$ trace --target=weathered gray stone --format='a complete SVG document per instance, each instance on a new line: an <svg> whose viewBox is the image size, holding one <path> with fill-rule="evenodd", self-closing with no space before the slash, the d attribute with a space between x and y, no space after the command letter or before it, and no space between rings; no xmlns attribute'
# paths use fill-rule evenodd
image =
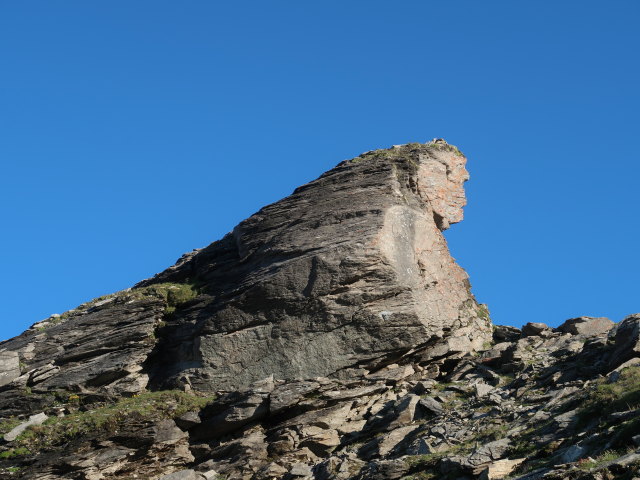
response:
<svg viewBox="0 0 640 480"><path fill-rule="evenodd" d="M184 414L180 416L175 419L175 423L183 430L187 430L201 423L201 419L198 412L192 411Z"/></svg>
<svg viewBox="0 0 640 480"><path fill-rule="evenodd" d="M416 408L421 399L418 395L409 394L388 405L376 415L372 416L367 422L367 427L373 431L380 430L390 430L412 423L416 418Z"/></svg>
<svg viewBox="0 0 640 480"><path fill-rule="evenodd" d="M489 463L503 458L503 457L511 445L511 442L507 437L499 440L493 441L480 446L465 460L464 464L475 468L475 467Z"/></svg>
<svg viewBox="0 0 640 480"><path fill-rule="evenodd" d="M216 438L234 431L250 423L265 417L268 413L268 394L250 391L241 395L228 407L221 412L216 414L211 417L204 420L192 429L192 435L199 439Z"/></svg>
<svg viewBox="0 0 640 480"><path fill-rule="evenodd" d="M20 424L4 435L4 440L9 442L13 441L30 426L35 425L40 425L46 421L49 417L44 413L38 413L40 414L30 416L28 420Z"/></svg>
<svg viewBox="0 0 640 480"><path fill-rule="evenodd" d="M340 438L339 434L336 430L323 428L315 426L309 426L300 428L300 434L303 439L299 444L302 447L306 447L308 448L317 455L324 457L336 447L340 444Z"/></svg>
<svg viewBox="0 0 640 480"><path fill-rule="evenodd" d="M298 403L307 393L314 392L321 386L318 382L310 381L300 381L298 382L286 383L276 386L270 396L270 403L269 407L271 415L277 413Z"/></svg>
<svg viewBox="0 0 640 480"><path fill-rule="evenodd" d="M556 329L559 331L575 335L588 336L592 336L604 334L608 332L613 327L614 323L609 319L605 317L578 317L567 320Z"/></svg>
<svg viewBox="0 0 640 480"><path fill-rule="evenodd" d="M234 231L219 241L180 260L178 264L139 285L167 282L197 281L205 286L208 293L174 319L175 326L166 330L160 353L169 367L157 372L152 383L168 383L179 373L198 373L192 380L193 387L224 389L244 386L271 373L279 380L332 375L357 363L364 363L427 341L436 336L445 337L444 348L464 353L478 349L491 337L490 324L469 292L467 277L449 255L442 231L462 218L462 207L465 203L463 184L468 177L463 156L445 144L411 144L400 148L373 152L343 163L281 201L268 206L237 226ZM185 353L199 359L200 364L187 367Z"/></svg>
<svg viewBox="0 0 640 480"><path fill-rule="evenodd" d="M205 477L191 469L185 469L160 477L159 480L205 480Z"/></svg>
<svg viewBox="0 0 640 480"><path fill-rule="evenodd" d="M19 377L21 373L20 368L20 361L18 353L13 351L0 351L0 387L10 383L15 379Z"/></svg>
<svg viewBox="0 0 640 480"><path fill-rule="evenodd" d="M409 465L402 459L392 459L388 460L375 460L366 464L355 478L358 480L397 480L403 477L409 469Z"/></svg>
<svg viewBox="0 0 640 480"><path fill-rule="evenodd" d="M569 446L562 454L561 457L562 462L567 463L571 463L583 458L588 454L589 450L584 446L577 444Z"/></svg>
<svg viewBox="0 0 640 480"><path fill-rule="evenodd" d="M353 478L353 474L361 469L364 464L354 453L341 453L341 454L330 457L316 466L314 469L314 480L346 480Z"/></svg>
<svg viewBox="0 0 640 480"><path fill-rule="evenodd" d="M377 445L378 455L383 456L387 455L390 452L402 442L405 441L410 434L418 429L420 427L413 425L403 427L399 427L380 437Z"/></svg>
<svg viewBox="0 0 640 480"><path fill-rule="evenodd" d="M168 419L166 420L161 420L154 425L155 443L164 444L174 444L189 437L188 434L180 429L172 419Z"/></svg>
<svg viewBox="0 0 640 480"><path fill-rule="evenodd" d="M435 415L439 415L443 413L444 409L441 403L435 400L433 397L428 396L420 399L418 403L420 407L421 407L425 410L430 414Z"/></svg>
<svg viewBox="0 0 640 480"><path fill-rule="evenodd" d="M392 365L369 375L366 377L371 380L385 380L393 382L396 382L414 374L415 372L411 365L397 366L399 365Z"/></svg>
<svg viewBox="0 0 640 480"><path fill-rule="evenodd" d="M554 417L554 421L558 426L560 430L568 430L572 429L576 422L578 417L578 408L570 411L563 413Z"/></svg>
<svg viewBox="0 0 640 480"><path fill-rule="evenodd" d="M544 335L550 333L551 329L547 325L543 323L529 322L522 327L522 335L527 336L537 336Z"/></svg>
<svg viewBox="0 0 640 480"><path fill-rule="evenodd" d="M522 458L520 459L505 459L496 461L491 463L487 467L482 473L479 480L495 480L502 479L510 475L516 467L523 463L527 459Z"/></svg>
<svg viewBox="0 0 640 480"><path fill-rule="evenodd" d="M493 337L496 343L507 342L513 342L517 340L522 334L521 330L515 327L503 325L494 325L493 333Z"/></svg>
<svg viewBox="0 0 640 480"><path fill-rule="evenodd" d="M485 383L476 383L474 386L476 396L479 398L483 398L489 395L494 389L494 387Z"/></svg>
<svg viewBox="0 0 640 480"><path fill-rule="evenodd" d="M610 364L610 368L614 368L635 357L640 357L640 314L635 314L627 317L612 330L615 334L615 349L611 357Z"/></svg>
<svg viewBox="0 0 640 480"><path fill-rule="evenodd" d="M311 477L312 472L311 467L305 464L301 463L295 463L289 471L289 474L295 477Z"/></svg>
<svg viewBox="0 0 640 480"><path fill-rule="evenodd" d="M163 315L165 304L163 300L153 296L136 295L125 292L118 295L118 300L91 312L86 309L71 313L63 321L47 326L44 330L32 329L6 342L5 346L13 350L11 364L15 364L15 352L25 352L26 369L28 373L27 386L37 392L75 388L90 390L100 388L108 389L117 394L138 393L146 387L148 380L142 365L152 352L155 343L154 332ZM13 370L12 376L19 372Z"/></svg>

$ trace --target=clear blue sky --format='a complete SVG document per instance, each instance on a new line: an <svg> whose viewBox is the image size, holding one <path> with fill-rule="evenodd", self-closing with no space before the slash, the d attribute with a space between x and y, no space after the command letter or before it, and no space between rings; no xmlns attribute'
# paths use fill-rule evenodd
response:
<svg viewBox="0 0 640 480"><path fill-rule="evenodd" d="M0 3L0 283L0 339L16 335L36 321L100 295L122 289L171 265L182 253L217 240L242 219L347 158L374 148L444 137L468 155L470 175L466 220L447 233L453 255L470 274L477 300L488 303L496 323L520 326L529 320L556 324L575 315L604 315L616 320L640 310L639 280L640 74L640 3L634 0L605 2L423 1L256 1L234 2L137 0L133 2L41 1Z"/></svg>

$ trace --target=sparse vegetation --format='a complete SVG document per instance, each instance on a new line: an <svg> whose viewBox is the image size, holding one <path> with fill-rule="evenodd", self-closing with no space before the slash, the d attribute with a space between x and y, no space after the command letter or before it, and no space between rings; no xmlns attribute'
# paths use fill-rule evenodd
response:
<svg viewBox="0 0 640 480"><path fill-rule="evenodd" d="M585 459L584 461L578 462L578 467L583 470L591 470L611 461L615 460L625 454L626 452L615 451L613 450L607 450L600 455L593 459Z"/></svg>
<svg viewBox="0 0 640 480"><path fill-rule="evenodd" d="M490 315L487 306L483 304L481 304L477 306L476 312L479 318L484 319L482 320L490 321Z"/></svg>
<svg viewBox="0 0 640 480"><path fill-rule="evenodd" d="M198 287L193 283L162 283L134 289L129 289L96 298L58 316L53 316L46 320L46 324L36 328L39 331L44 331L76 315L89 312L92 308L96 308L100 303L106 300L110 300L121 303L138 300L151 297L162 299L166 304L165 313L169 315L173 314L177 307L193 299L200 293ZM160 328L165 325L159 325Z"/></svg>
<svg viewBox="0 0 640 480"><path fill-rule="evenodd" d="M584 402L584 406L580 412L581 424L593 418L604 417L609 413L637 408L640 404L640 367L634 366L623 369L617 381L609 383L606 378L596 383L594 388L589 392Z"/></svg>
<svg viewBox="0 0 640 480"><path fill-rule="evenodd" d="M437 464L443 458L452 453L450 450L445 451L421 455L406 456L405 461L409 467L413 477L408 477L422 480L423 479L428 479L435 478Z"/></svg>
<svg viewBox="0 0 640 480"><path fill-rule="evenodd" d="M23 447L17 447L4 451L0 453L0 459L4 459L3 460L30 455L31 453L27 448Z"/></svg>
<svg viewBox="0 0 640 480"><path fill-rule="evenodd" d="M160 391L158 392L146 392L131 398L124 398L112 405L105 406L83 412L78 412L62 417L51 418L41 425L37 426L31 426L16 439L15 444L14 455L21 455L31 450L35 451L64 443L76 437L95 432L112 432L117 430L127 422L133 420L137 422L149 422L167 418L173 418L192 410L198 410L214 400L214 397L209 397L186 393L179 391Z"/></svg>
<svg viewBox="0 0 640 480"><path fill-rule="evenodd" d="M13 417L9 418L0 420L0 436L5 434L7 433L17 426L23 422L17 418Z"/></svg>
<svg viewBox="0 0 640 480"><path fill-rule="evenodd" d="M165 311L170 314L174 312L177 307L193 299L198 295L198 291L195 285L190 283L161 283L137 289L131 290L131 294L134 298L155 297L161 298L166 302L167 306Z"/></svg>
<svg viewBox="0 0 640 480"><path fill-rule="evenodd" d="M385 159L390 160L397 159L401 157L416 166L417 166L417 158L413 159L407 156L407 152L417 152L433 146L432 144L424 144L415 142L386 149L373 150L364 153L350 161L350 163L359 163L363 161L374 159Z"/></svg>
<svg viewBox="0 0 640 480"><path fill-rule="evenodd" d="M449 151L457 155L464 157L464 155L456 146L448 144L449 143L444 142L440 142L436 143L434 142L430 142L426 144L429 148L434 148L432 149L440 150Z"/></svg>

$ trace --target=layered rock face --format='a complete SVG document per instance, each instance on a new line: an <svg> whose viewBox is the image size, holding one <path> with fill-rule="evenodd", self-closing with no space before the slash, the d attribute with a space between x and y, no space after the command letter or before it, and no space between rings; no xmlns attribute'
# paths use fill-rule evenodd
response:
<svg viewBox="0 0 640 480"><path fill-rule="evenodd" d="M357 377L371 373L414 349L422 349L425 360L478 349L490 335L489 319L470 293L467 275L450 256L442 231L461 219L465 200L463 184L468 178L464 157L456 148L439 139L427 144L411 144L366 153L339 165L286 198L260 210L219 241L184 256L174 266L129 290L90 302L70 312L47 319L15 339L0 344L0 385L16 383L41 391L73 385L91 392L97 388L118 393L134 393L148 386L159 389L189 386L200 391L233 390L270 375L277 379L311 378L316 376Z"/></svg>
<svg viewBox="0 0 640 480"><path fill-rule="evenodd" d="M170 282L199 284L204 294L177 314L164 334L157 358L163 362L153 381L166 386L184 380L199 388L227 389L243 386L272 374L281 379L359 375L379 366L386 356L396 357L413 348L424 348L447 339L455 351L472 351L486 341L490 332L487 321L470 292L466 273L451 258L441 231L461 219L465 200L463 184L468 178L464 158L456 148L441 141L425 144L412 144L369 153L343 163L275 204L269 205L237 226L228 236L206 248L187 255L175 265L139 286Z"/></svg>
<svg viewBox="0 0 640 480"><path fill-rule="evenodd" d="M553 329L540 322L519 328L492 326L486 307L473 299L465 272L451 259L442 231L462 219L466 158L442 140L369 152L341 164L282 200L262 209L216 243L183 256L177 264L128 290L90 301L73 310L38 322L23 334L0 345L0 478L55 480L149 479L154 480L285 480L490 479L631 479L640 466L640 314L631 315L618 325L605 318L576 317Z"/></svg>

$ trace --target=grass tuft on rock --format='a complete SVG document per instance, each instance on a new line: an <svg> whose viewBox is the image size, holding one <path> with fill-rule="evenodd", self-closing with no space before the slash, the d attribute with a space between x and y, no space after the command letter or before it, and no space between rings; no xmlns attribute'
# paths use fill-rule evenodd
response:
<svg viewBox="0 0 640 480"><path fill-rule="evenodd" d="M622 370L618 379L614 382L610 382L606 380L600 381L593 390L589 393L581 410L580 415L583 419L590 418L602 417L613 412L617 412L640 407L640 367L636 366L632 366Z"/></svg>
<svg viewBox="0 0 640 480"><path fill-rule="evenodd" d="M0 459L3 460L30 455L32 453L24 447L13 448L2 452L0 452Z"/></svg>
<svg viewBox="0 0 640 480"><path fill-rule="evenodd" d="M194 284L187 283L183 284L177 283L161 283L135 289L130 292L135 298L152 297L157 297L163 299L167 305L165 311L170 314L174 312L177 307L195 298L199 292L197 288Z"/></svg>
<svg viewBox="0 0 640 480"><path fill-rule="evenodd" d="M30 427L16 439L14 445L27 451L37 451L66 443L73 439L87 434L104 433L113 433L129 422L144 423L149 423L160 420L177 417L189 411L199 410L213 401L215 397L202 396L175 390L169 391L145 392L133 397L120 399L117 403L82 412L78 412L62 417L51 418L41 425Z"/></svg>
<svg viewBox="0 0 640 480"><path fill-rule="evenodd" d="M19 425L25 421L14 417L10 417L12 418L0 419L0 436L2 436L10 431L14 428Z"/></svg>

